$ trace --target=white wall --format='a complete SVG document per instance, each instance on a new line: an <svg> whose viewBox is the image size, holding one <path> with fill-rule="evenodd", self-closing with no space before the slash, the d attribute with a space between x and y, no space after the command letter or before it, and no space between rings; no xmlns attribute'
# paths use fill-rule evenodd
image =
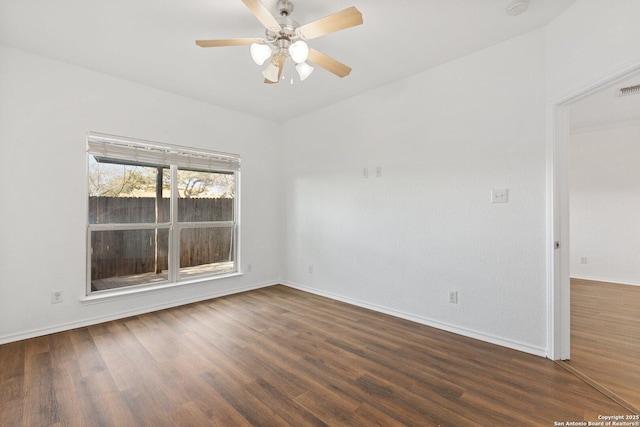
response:
<svg viewBox="0 0 640 427"><path fill-rule="evenodd" d="M19 51L0 46L0 343L95 321L221 294L272 283L280 278L279 266L280 152L279 127L276 123L234 112ZM252 271L241 277L213 281L89 305L80 303L85 288L86 176L85 135L88 130L240 154L242 158L242 264L252 263ZM50 292L55 289L63 291L63 304L50 305Z"/></svg>
<svg viewBox="0 0 640 427"><path fill-rule="evenodd" d="M439 327L542 355L546 347L545 232L544 32L540 30L288 122L284 123L284 188L286 212L283 273L286 281L294 286L368 306ZM490 190L509 188L509 204L490 204ZM459 305L448 304L448 290L459 291ZM362 168L369 167L369 178L362 178ZM375 167L382 167L382 177L375 177Z"/></svg>
<svg viewBox="0 0 640 427"><path fill-rule="evenodd" d="M640 211L640 168L637 163L640 158L640 122L634 126L620 126L575 132L571 135L570 198L571 245L571 277L640 285L640 223L637 216ZM586 257L587 264L580 264L581 257Z"/></svg>
<svg viewBox="0 0 640 427"><path fill-rule="evenodd" d="M547 62L547 93L551 101L561 100L564 96L571 96L618 73L625 68L640 65L640 50L638 46L640 39L640 26L637 21L640 11L640 0L578 0L563 13L548 25Z"/></svg>
<svg viewBox="0 0 640 427"><path fill-rule="evenodd" d="M640 3L635 0L579 0L543 30L546 42L542 48L539 33L530 34L285 124L285 135L305 135L304 144L290 137L285 144L285 162L292 165L285 174L286 222L284 276L290 284L468 335L538 354L545 352L558 357L547 338L549 300L548 295L545 187L549 174L549 148L553 143L553 121L549 119L550 105L640 65L640 26L636 24ZM509 205L486 205L490 188L510 188ZM460 304L447 304L447 290L460 290ZM372 177L372 168L382 165L383 177ZM369 167L370 179L361 178L361 168ZM544 91L547 102L540 102L540 91Z"/></svg>
<svg viewBox="0 0 640 427"><path fill-rule="evenodd" d="M548 283L549 293L549 339L547 347L551 358L570 358L570 245L565 243L570 240L569 225L569 169L568 164L569 138L569 118L566 103L589 90L594 90L610 81L640 69L640 30L636 18L640 12L640 3L636 0L578 0L547 26L546 82L547 100L547 138L549 197L547 201L549 229L554 229L547 240L549 271ZM551 249L553 240L561 242L560 250L555 251Z"/></svg>
<svg viewBox="0 0 640 427"><path fill-rule="evenodd" d="M640 2L633 0L617 0L613 2L601 0L579 0L548 25L547 58L547 96L550 103L563 101L590 89L594 89L612 79L622 77L625 73L640 70L640 28L635 19L640 13ZM592 250L585 248L578 230L569 232L569 211L573 219L573 210L578 208L574 200L569 203L569 162L561 165L562 174L557 178L568 181L566 187L561 183L561 190L568 194L563 194L562 218L561 222L566 238L568 235L572 245L563 247L562 268L569 274L597 274L594 270L596 260L583 252ZM568 140L550 138L549 142L564 151L563 143L569 145ZM588 265L576 264L583 255L588 257ZM601 262L610 263L612 255L602 258ZM629 269L624 267L624 277L631 277ZM576 227L583 227L581 220L577 219ZM583 175L587 172L577 168L576 172ZM571 163L575 161L573 157L575 153L570 151ZM607 182L610 178L599 175ZM623 276L613 275L619 279ZM611 269L617 264L613 262ZM609 155L602 153L601 157ZM595 133L590 139L596 137Z"/></svg>
<svg viewBox="0 0 640 427"><path fill-rule="evenodd" d="M636 22L640 7L638 0L579 0L541 32L535 32L280 125L6 48L0 47L0 329L0 342L151 308L270 283L279 278L279 262L287 283L539 355L547 350L546 246L545 231L545 140L553 145L552 128L545 129L545 114L552 103L640 63L640 27ZM238 153L243 156L243 265L251 263L254 271L241 277L92 305L77 302L84 289L85 223L84 134L89 130ZM284 160L285 223L279 221L279 207L265 188L280 194L279 160ZM499 206L488 203L491 188L509 188L510 203ZM51 289L63 289L65 301L57 306L49 304ZM460 291L459 305L447 304L448 289ZM285 136L285 153L279 158L279 136ZM361 168L369 167L370 178L362 179ZM382 177L375 178L374 167L382 166ZM277 248L282 235L283 257L279 257Z"/></svg>

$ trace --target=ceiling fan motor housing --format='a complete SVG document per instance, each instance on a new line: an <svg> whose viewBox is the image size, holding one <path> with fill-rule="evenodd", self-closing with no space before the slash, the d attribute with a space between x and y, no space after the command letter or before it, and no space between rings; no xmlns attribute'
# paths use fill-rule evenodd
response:
<svg viewBox="0 0 640 427"><path fill-rule="evenodd" d="M299 37L296 33L296 29L300 26L298 22L288 17L282 17L277 19L277 20L281 27L279 30L267 29L266 28L265 35L268 43L278 45L278 47L282 47L282 42L286 40L287 46Z"/></svg>
<svg viewBox="0 0 640 427"><path fill-rule="evenodd" d="M281 16L288 16L293 12L294 8L293 4L288 0L278 0L276 4L276 8L279 12Z"/></svg>

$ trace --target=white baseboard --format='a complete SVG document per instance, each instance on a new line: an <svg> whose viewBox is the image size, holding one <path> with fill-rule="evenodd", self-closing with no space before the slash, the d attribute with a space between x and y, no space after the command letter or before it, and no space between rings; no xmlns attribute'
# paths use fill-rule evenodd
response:
<svg viewBox="0 0 640 427"><path fill-rule="evenodd" d="M522 343L497 337L480 332L452 325L442 322L406 313L393 309L361 301L351 298L297 284L291 282L283 281L282 284L289 287L321 296L350 304L414 322L456 334L520 351L530 354L542 357L547 357L547 353L546 349L537 347Z"/></svg>
<svg viewBox="0 0 640 427"><path fill-rule="evenodd" d="M587 280L592 281L612 283L616 284L636 286L640 286L640 283L631 281L627 281L608 278L597 277L593 276L571 275L571 278L574 279Z"/></svg>
<svg viewBox="0 0 640 427"><path fill-rule="evenodd" d="M389 308L368 303L347 297L285 281L272 281L208 294L197 297L175 300L168 303L142 307L135 309L78 321L64 323L48 327L8 335L0 336L0 344L8 343L92 325L125 318L188 304L280 284L296 289L368 309L450 332L542 357L546 357L547 353L545 349L532 346L514 341L501 338L426 318L409 314Z"/></svg>
<svg viewBox="0 0 640 427"><path fill-rule="evenodd" d="M44 328L35 329L28 331L8 335L0 336L0 344L4 344L64 331L120 319L152 312L216 298L257 289L275 285L280 283L280 281L273 281L215 292L200 296L176 300L166 303L142 307L132 310L124 311L108 315L71 322L64 323Z"/></svg>

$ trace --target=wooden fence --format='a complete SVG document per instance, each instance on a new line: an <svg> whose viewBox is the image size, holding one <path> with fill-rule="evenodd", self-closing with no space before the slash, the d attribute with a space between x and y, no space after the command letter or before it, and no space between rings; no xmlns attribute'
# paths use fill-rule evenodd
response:
<svg viewBox="0 0 640 427"><path fill-rule="evenodd" d="M168 269L168 230L113 230L92 232L91 241L91 279L96 280L138 274L158 272ZM232 228L194 228L182 230L180 237L180 267L189 267L232 260L234 237ZM94 224L121 223L155 223L156 213L155 198L133 198L89 197L89 223ZM178 222L221 221L233 221L234 199L188 199L180 198L178 204ZM158 208L158 222L169 222L169 199L161 199Z"/></svg>

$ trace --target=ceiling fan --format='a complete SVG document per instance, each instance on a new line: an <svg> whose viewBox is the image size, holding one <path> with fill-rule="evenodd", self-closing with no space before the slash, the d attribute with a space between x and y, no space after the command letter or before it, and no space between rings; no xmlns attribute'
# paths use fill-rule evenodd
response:
<svg viewBox="0 0 640 427"><path fill-rule="evenodd" d="M354 7L350 7L305 25L301 25L289 17L293 9L293 4L288 0L278 0L275 6L281 17L275 18L260 0L241 0L265 27L265 38L243 38L208 40L197 40L196 44L201 47L214 47L250 45L250 53L253 60L257 65L262 65L271 57L269 64L262 73L265 78L264 82L268 84L278 83L282 78L286 57L291 57L301 81L306 79L315 69L305 61L307 60L342 78L348 75L352 69L336 60L308 46L306 41L328 34L363 24L362 14Z"/></svg>

